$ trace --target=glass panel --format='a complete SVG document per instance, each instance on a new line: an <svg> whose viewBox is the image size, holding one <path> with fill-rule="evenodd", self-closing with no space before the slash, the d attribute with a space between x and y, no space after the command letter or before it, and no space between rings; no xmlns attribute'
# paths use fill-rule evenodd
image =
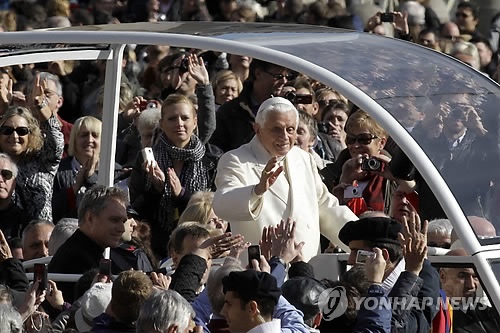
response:
<svg viewBox="0 0 500 333"><path fill-rule="evenodd" d="M500 173L499 142L499 119L500 91L498 85L482 74L444 55L416 45L392 39L365 34L339 34L330 41L314 42L304 42L300 49L284 45L277 45L272 48L292 53L332 71L359 88L378 102L409 131L433 162L453 192L466 215L483 216L498 226L500 222L500 204L499 177ZM425 218L445 217L438 204L429 203Z"/></svg>

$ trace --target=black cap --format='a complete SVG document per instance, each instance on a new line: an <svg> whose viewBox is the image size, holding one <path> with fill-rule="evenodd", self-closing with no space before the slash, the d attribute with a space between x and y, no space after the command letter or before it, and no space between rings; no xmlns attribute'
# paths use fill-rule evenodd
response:
<svg viewBox="0 0 500 333"><path fill-rule="evenodd" d="M293 305L304 314L304 320L308 320L312 318L320 312L318 303L321 293L326 290L323 284L313 278L305 277L296 277L286 281L282 286L283 296Z"/></svg>
<svg viewBox="0 0 500 333"><path fill-rule="evenodd" d="M222 280L224 294L229 291L237 292L241 299L250 300L258 298L269 298L274 300L277 305L281 292L280 288L278 288L276 279L268 273L264 272L259 272L252 270L244 270L246 271L232 272Z"/></svg>
<svg viewBox="0 0 500 333"><path fill-rule="evenodd" d="M386 217L366 217L368 218L363 218L356 221L351 221L345 224L339 232L339 238L347 247L351 241L356 240L369 241L383 243L395 244L399 245L398 234L403 231L402 225L396 220Z"/></svg>
<svg viewBox="0 0 500 333"><path fill-rule="evenodd" d="M127 214L128 217L137 218L139 218L139 215L136 210L133 209L132 206L128 205L126 210Z"/></svg>

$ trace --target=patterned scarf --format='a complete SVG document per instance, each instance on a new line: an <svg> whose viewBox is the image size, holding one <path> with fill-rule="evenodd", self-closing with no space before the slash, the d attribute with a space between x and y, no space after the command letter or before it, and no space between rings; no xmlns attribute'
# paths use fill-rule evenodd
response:
<svg viewBox="0 0 500 333"><path fill-rule="evenodd" d="M205 148L203 144L197 136L193 135L188 145L184 148L177 147L170 142L163 132L157 145L155 145L153 149L156 160L160 168L165 174L166 178L163 196L160 201L160 208L158 212L158 220L163 230L171 231L174 227L176 207L174 203L175 199L168 178L168 168L173 168L173 160L183 161L184 163L180 176L178 175L181 184L185 190L193 193L199 191L208 191L208 176L206 171L203 166L202 159L205 153Z"/></svg>

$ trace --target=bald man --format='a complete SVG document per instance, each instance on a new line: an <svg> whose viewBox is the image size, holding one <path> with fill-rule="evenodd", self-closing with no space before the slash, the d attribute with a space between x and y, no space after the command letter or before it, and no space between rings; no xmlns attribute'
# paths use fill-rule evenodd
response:
<svg viewBox="0 0 500 333"><path fill-rule="evenodd" d="M487 238L496 237L496 230L492 223L486 219L481 217L473 216L468 216L469 223L470 223L476 235L480 238ZM451 249L458 249L463 247L463 245L457 234L454 228L451 235Z"/></svg>
<svg viewBox="0 0 500 333"><path fill-rule="evenodd" d="M500 318L497 311L475 297L480 287L480 280L473 268L468 268L440 268L440 275L441 285L447 296L451 298L451 302L454 307L453 316L453 333L475 332L474 333L500 332ZM464 249L456 249L448 252L446 256L468 256Z"/></svg>

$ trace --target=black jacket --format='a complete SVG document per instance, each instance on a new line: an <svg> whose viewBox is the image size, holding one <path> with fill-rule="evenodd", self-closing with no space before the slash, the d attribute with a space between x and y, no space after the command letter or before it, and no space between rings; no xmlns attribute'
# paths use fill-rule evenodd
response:
<svg viewBox="0 0 500 333"><path fill-rule="evenodd" d="M235 149L246 143L250 142L254 135L253 125L255 121L255 115L259 106L252 104L251 100L252 82L246 82L240 95L236 98L222 105L216 113L216 129L212 136L210 142L226 152L230 150Z"/></svg>
<svg viewBox="0 0 500 333"><path fill-rule="evenodd" d="M79 208L70 203L75 200L76 200L74 195L68 193L68 191L72 191L72 187L75 182L78 173L73 170L72 166L73 156L68 156L62 160L60 164L54 180L53 189L53 198L52 202L53 218L55 222L59 221L62 218L77 218L77 210ZM97 184L98 178L98 169L94 174L89 177L84 185L87 189ZM120 179L122 168L119 164L115 163L114 179L116 181Z"/></svg>
<svg viewBox="0 0 500 333"><path fill-rule="evenodd" d="M53 257L48 267L48 272L53 273L82 274L93 268L99 267L99 263L103 256L104 249L87 236L78 228L73 235L60 247ZM74 301L74 283L64 282L59 282L58 287L63 293L65 301L70 303Z"/></svg>

